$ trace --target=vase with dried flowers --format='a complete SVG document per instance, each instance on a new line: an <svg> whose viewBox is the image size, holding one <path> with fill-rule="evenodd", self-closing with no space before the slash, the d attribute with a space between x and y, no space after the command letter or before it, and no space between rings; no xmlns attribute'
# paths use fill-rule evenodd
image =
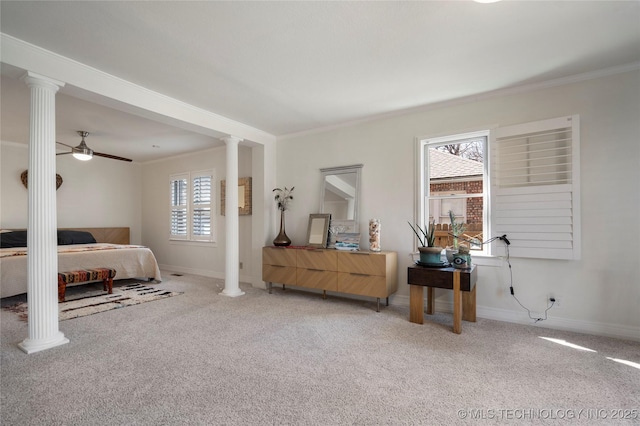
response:
<svg viewBox="0 0 640 426"><path fill-rule="evenodd" d="M275 199L277 206L280 211L281 215L280 224L280 229L279 233L273 241L274 246L289 246L291 243L291 241L286 234L285 229L285 212L288 208L290 203L293 199L292 193L295 187L288 188L284 186L284 189L278 188L272 189L276 194Z"/></svg>

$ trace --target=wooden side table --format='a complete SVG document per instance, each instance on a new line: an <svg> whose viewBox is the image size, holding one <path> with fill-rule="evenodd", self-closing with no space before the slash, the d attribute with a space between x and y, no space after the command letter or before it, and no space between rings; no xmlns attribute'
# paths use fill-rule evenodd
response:
<svg viewBox="0 0 640 426"><path fill-rule="evenodd" d="M453 313L453 333L461 334L461 320L476 322L476 291L477 271L475 265L468 269L459 269L451 267L425 267L417 265L413 265L408 268L408 283L410 287L410 322L423 324L424 316L424 297L423 288L427 286L427 314L431 315L434 311L434 288L452 289L454 294Z"/></svg>

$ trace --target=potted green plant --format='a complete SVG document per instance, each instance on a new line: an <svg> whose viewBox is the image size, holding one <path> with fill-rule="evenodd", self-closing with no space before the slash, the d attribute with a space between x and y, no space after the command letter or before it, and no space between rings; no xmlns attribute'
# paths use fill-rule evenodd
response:
<svg viewBox="0 0 640 426"><path fill-rule="evenodd" d="M438 265L442 263L440 258L442 250L441 246L435 246L435 222L433 221L428 224L426 231L416 224L415 228L410 222L409 225L417 237L420 244L418 248L420 255L420 263L428 265Z"/></svg>
<svg viewBox="0 0 640 426"><path fill-rule="evenodd" d="M451 233L453 236L453 247L446 247L446 257L449 263L452 263L454 255L459 252L459 236L463 234L465 230L465 224L456 221L455 215L453 211L449 210L448 214L450 219L451 229Z"/></svg>

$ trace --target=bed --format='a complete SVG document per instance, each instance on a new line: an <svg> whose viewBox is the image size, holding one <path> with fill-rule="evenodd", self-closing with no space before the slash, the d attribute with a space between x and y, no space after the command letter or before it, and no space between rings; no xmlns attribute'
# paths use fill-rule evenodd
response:
<svg viewBox="0 0 640 426"><path fill-rule="evenodd" d="M109 267L117 270L115 280L133 278L161 281L160 271L153 252L147 247L129 244L129 228L119 227L115 228L86 228L58 229L58 272L69 271L102 267ZM26 293L28 288L26 244L23 244L23 237L26 241L26 231L0 232L0 240L3 248L0 248L0 298ZM51 284L57 286L57 280Z"/></svg>

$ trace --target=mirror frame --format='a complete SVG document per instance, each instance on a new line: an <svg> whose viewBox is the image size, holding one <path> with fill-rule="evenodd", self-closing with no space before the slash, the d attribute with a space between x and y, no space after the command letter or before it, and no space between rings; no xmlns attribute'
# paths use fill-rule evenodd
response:
<svg viewBox="0 0 640 426"><path fill-rule="evenodd" d="M322 181L320 195L320 212L325 214L325 208L324 203L326 184L326 177L332 175L337 175L351 173L356 173L356 178L354 208L354 219L338 219L332 218L330 226L330 237L331 243L335 243L335 235L338 233L355 233L359 232L359 215L361 172L364 164L357 164L353 165L343 166L338 167L322 168L320 170L322 174Z"/></svg>
<svg viewBox="0 0 640 426"><path fill-rule="evenodd" d="M325 213L327 214L310 214L309 219L307 235L307 242L306 247L327 248L328 236L329 225L331 218L331 214ZM322 235L321 233L322 240L320 243L314 242L312 244L312 230L317 223L321 223L322 231ZM314 236L317 234L313 234Z"/></svg>

